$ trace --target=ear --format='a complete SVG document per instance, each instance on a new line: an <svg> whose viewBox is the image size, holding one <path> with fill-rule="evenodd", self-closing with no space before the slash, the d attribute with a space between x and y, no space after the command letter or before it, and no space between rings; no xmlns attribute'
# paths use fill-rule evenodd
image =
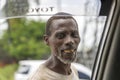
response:
<svg viewBox="0 0 120 80"><path fill-rule="evenodd" d="M46 45L49 45L49 36L48 35L44 35L44 41Z"/></svg>

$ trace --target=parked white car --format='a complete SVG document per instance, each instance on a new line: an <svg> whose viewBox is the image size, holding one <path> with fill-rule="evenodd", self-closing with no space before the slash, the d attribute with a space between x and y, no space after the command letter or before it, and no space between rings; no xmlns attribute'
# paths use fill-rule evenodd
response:
<svg viewBox="0 0 120 80"><path fill-rule="evenodd" d="M27 80L28 76L32 74L40 65L41 64L45 62L45 60L23 60L19 62L19 67L17 71L16 71L14 76L14 80ZM91 70L84 66L84 65L76 63L71 63L77 68L79 75L80 79L83 79L90 80L91 74Z"/></svg>

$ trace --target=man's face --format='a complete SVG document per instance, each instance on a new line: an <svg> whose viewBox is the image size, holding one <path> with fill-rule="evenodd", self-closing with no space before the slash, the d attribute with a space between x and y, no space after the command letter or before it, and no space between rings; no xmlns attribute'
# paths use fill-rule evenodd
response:
<svg viewBox="0 0 120 80"><path fill-rule="evenodd" d="M76 54L78 45L80 41L79 33L78 32L78 28L76 22L72 19L57 19L53 21L51 25L52 27L50 28L51 34L48 39L48 45L50 46L52 54L56 57L62 62L66 64L68 64L72 62L76 59Z"/></svg>

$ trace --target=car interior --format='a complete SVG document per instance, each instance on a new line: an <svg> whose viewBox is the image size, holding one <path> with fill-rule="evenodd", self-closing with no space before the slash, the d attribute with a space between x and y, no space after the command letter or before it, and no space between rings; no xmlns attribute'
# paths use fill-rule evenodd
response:
<svg viewBox="0 0 120 80"><path fill-rule="evenodd" d="M101 42L100 42L96 58L94 65L93 71L92 78L91 80L119 80L120 78L119 73L120 75L120 68L119 70L120 64L120 0L101 0L102 4L102 9L101 7L100 15L104 15L108 16L105 27L101 40Z"/></svg>
<svg viewBox="0 0 120 80"><path fill-rule="evenodd" d="M120 0L100 0L101 2L101 6L98 17L101 16L105 16L107 17L105 23L104 27L100 40L98 47L99 48L95 51L97 52L95 56L94 63L91 69L92 72L91 79L90 79L88 75L83 74L82 72L78 71L79 74L82 74L78 76L81 78L88 78L84 80L119 80L120 80ZM14 17L15 16L10 17L12 16L4 17L0 18L0 19L4 19L5 18L9 20L11 18L16 18L16 16L19 18L25 17L26 16L17 15ZM57 6L60 10L60 2L58 2ZM8 30L8 34L10 35L10 27ZM29 72L27 71L26 72L23 72L23 74L27 74ZM10 37L9 36L9 41L13 40ZM31 67L29 66L22 66L25 67ZM47 13L47 16L49 16L52 14L48 15ZM78 16L79 16L78 14L74 14ZM46 13L45 15L42 16L45 17ZM24 69L20 69L22 70L24 71ZM35 16L38 17L38 16L39 15ZM46 54L45 57L46 59ZM27 69L28 71L28 68L26 68ZM39 0L35 0L37 1ZM11 13L10 15L12 15ZM79 14L81 15L83 14ZM29 16L31 16L30 14ZM33 54L32 56L34 56ZM81 56L80 54L79 56ZM32 16L33 18L33 15Z"/></svg>

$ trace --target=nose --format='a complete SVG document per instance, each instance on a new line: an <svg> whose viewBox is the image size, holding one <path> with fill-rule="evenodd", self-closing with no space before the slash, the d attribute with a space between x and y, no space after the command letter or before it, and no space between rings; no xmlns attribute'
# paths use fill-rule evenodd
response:
<svg viewBox="0 0 120 80"><path fill-rule="evenodd" d="M67 37L65 41L65 45L69 47L72 47L74 43L74 42L73 38L69 37Z"/></svg>

